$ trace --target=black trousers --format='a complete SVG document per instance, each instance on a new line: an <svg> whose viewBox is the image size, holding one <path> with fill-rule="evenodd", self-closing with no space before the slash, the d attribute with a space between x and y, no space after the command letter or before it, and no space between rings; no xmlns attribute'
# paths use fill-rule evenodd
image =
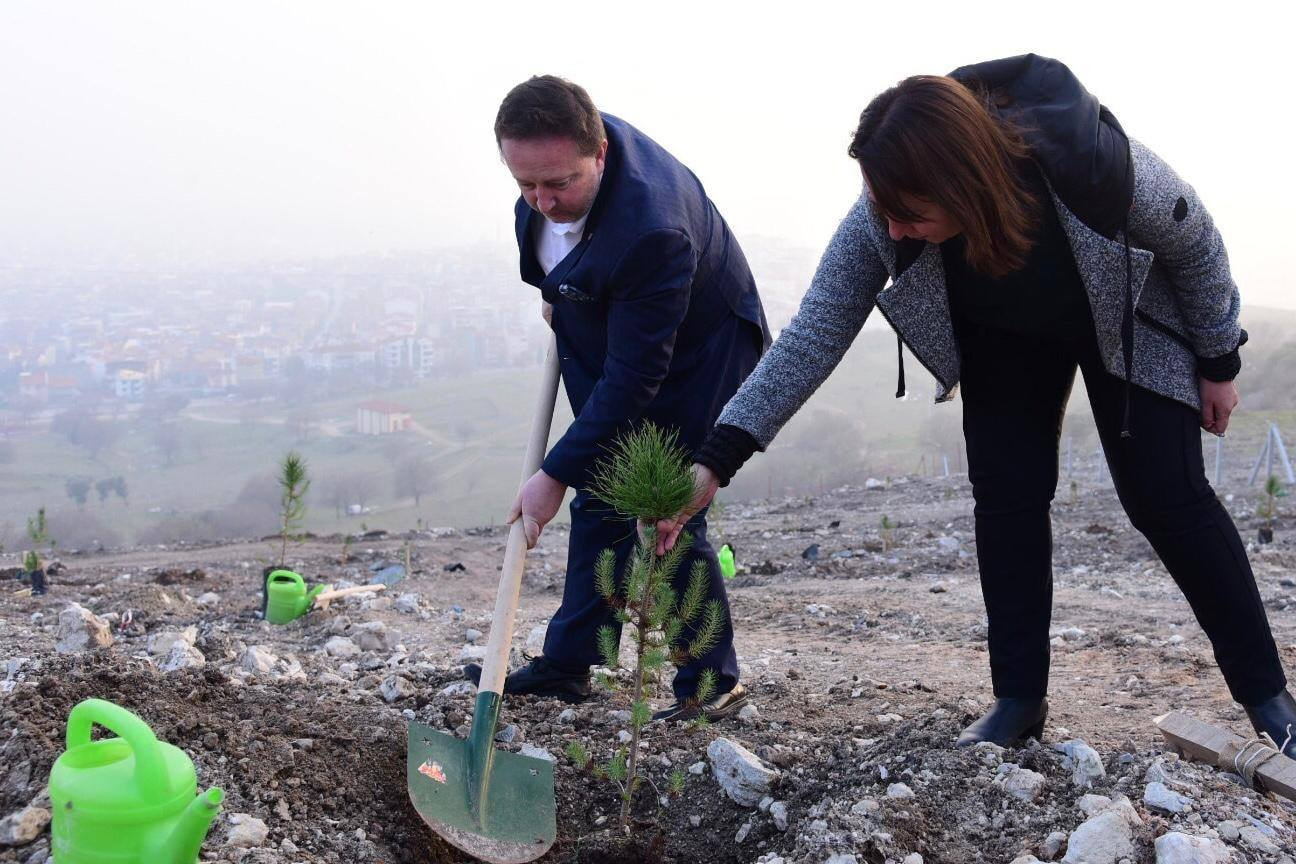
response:
<svg viewBox="0 0 1296 864"><path fill-rule="evenodd" d="M1082 339L1049 342L973 327L960 327L965 438L973 493L978 560L989 625L989 651L995 697L1043 697L1047 691L1052 590L1050 508L1059 476L1059 441L1064 411L1078 365L1083 374L1099 436L1120 502L1134 527L1148 540L1184 594L1212 644L1215 657L1235 701L1250 705L1277 695L1287 684L1252 572L1236 528L1205 477L1197 412L1181 403L1140 388L1130 388L1132 438L1120 438L1125 384L1104 369L1092 330Z"/></svg>

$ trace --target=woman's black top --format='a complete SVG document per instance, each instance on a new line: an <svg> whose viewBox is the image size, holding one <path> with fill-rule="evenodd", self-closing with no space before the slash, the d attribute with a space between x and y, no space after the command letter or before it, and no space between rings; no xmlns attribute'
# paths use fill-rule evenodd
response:
<svg viewBox="0 0 1296 864"><path fill-rule="evenodd" d="M1052 202L1049 189L1039 169L1032 162L1023 167L1023 178L1038 200L1040 221L1028 260L1023 269L995 278L971 269L965 258L965 241L961 234L939 245L944 265L952 318L956 332L968 326L1041 339L1082 339L1091 331L1092 323L1087 294L1079 275L1069 243Z"/></svg>

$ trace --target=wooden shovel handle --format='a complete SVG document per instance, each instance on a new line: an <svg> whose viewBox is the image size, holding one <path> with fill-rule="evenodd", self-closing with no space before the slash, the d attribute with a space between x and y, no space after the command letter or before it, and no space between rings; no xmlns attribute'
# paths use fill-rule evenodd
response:
<svg viewBox="0 0 1296 864"><path fill-rule="evenodd" d="M502 693L518 604L527 548L523 519L519 518L512 524L507 543L478 692ZM555 405L559 375L559 366L555 339L551 336L536 404L532 426L521 477L522 484L539 470L546 450Z"/></svg>

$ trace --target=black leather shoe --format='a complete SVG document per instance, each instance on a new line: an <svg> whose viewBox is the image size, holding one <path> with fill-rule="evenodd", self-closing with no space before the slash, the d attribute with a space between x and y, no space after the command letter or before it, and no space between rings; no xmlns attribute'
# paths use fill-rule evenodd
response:
<svg viewBox="0 0 1296 864"><path fill-rule="evenodd" d="M1289 757L1296 758L1296 701L1288 690L1284 690L1270 699L1252 706L1243 706L1257 734L1267 733L1279 748L1283 748L1284 742L1288 746L1282 751Z"/></svg>
<svg viewBox="0 0 1296 864"><path fill-rule="evenodd" d="M991 742L1003 747L1018 746L1030 738L1041 738L1048 710L1047 700L1042 698L997 698L989 711L962 731L956 742L956 747L966 747L982 742Z"/></svg>
<svg viewBox="0 0 1296 864"><path fill-rule="evenodd" d="M544 657L532 658L527 665L506 675L504 693L508 695L533 695L557 698L567 702L576 703L588 699L591 694L588 672L572 673L559 669ZM464 678L475 684L479 684L482 671L480 664L472 663L464 666Z"/></svg>
<svg viewBox="0 0 1296 864"><path fill-rule="evenodd" d="M652 715L652 721L690 721L704 715L708 722L715 722L732 716L741 710L748 702L748 694L744 686L739 683L732 690L714 697L706 703L699 703L693 699L678 700L671 706Z"/></svg>

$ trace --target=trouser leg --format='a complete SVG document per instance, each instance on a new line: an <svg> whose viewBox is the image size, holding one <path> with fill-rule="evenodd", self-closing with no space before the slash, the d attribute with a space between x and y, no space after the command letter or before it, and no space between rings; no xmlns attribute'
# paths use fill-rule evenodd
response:
<svg viewBox="0 0 1296 864"><path fill-rule="evenodd" d="M1104 370L1095 345L1082 357L1081 365L1096 422L1118 496L1132 523L1148 540L1184 594L1197 619L1211 641L1216 659L1234 700L1251 705L1276 695L1287 683L1245 549L1232 520L1205 477L1197 412L1189 406L1140 388L1130 388L1132 438L1120 438L1125 384Z"/></svg>
<svg viewBox="0 0 1296 864"><path fill-rule="evenodd" d="M1047 693L1052 586L1050 507L1058 476L1058 443L1063 414L1074 376L1075 362L1072 352L1029 340L979 331L960 334L964 425L970 479L973 487L978 564L989 629L988 644L994 693L997 698L1038 698Z"/></svg>

